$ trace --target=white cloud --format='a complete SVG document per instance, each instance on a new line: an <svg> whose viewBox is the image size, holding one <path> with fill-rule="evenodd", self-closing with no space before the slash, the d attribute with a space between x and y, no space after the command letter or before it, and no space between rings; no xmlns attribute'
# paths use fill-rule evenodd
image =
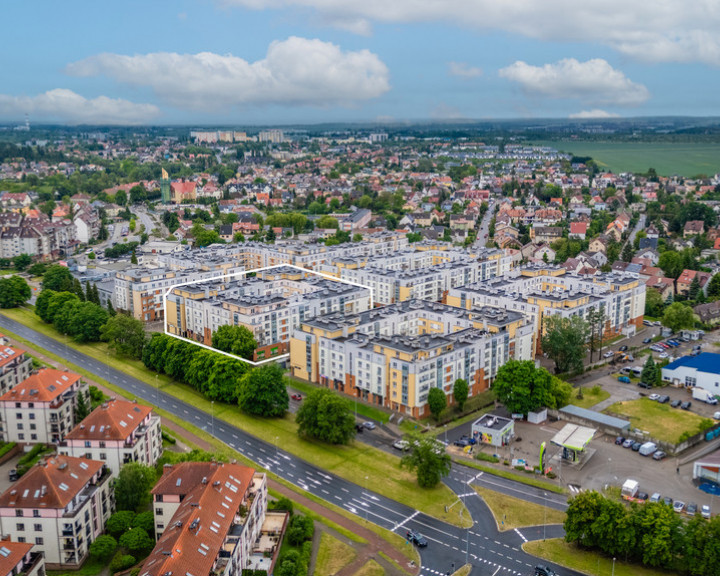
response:
<svg viewBox="0 0 720 576"><path fill-rule="evenodd" d="M473 78L480 77L483 73L482 68L470 66L466 63L456 62L448 62L449 75L464 78Z"/></svg>
<svg viewBox="0 0 720 576"><path fill-rule="evenodd" d="M406 22L449 22L465 28L510 32L541 40L595 42L607 45L641 60L675 62L698 61L720 66L720 37L716 32L720 25L720 11L715 0L692 2L680 0L664 0L650 4L623 0L585 0L577 3L563 0L400 0L290 0L214 0L221 5L235 5L257 10L295 8L316 10L324 20L341 28L367 34L373 22L389 23Z"/></svg>
<svg viewBox="0 0 720 576"><path fill-rule="evenodd" d="M459 109L443 102L441 102L430 111L430 118L437 120L457 120L466 118L460 111Z"/></svg>
<svg viewBox="0 0 720 576"><path fill-rule="evenodd" d="M621 117L617 114L613 113L600 109L594 109L590 110L584 110L577 113L570 114L569 117L571 119L601 119L616 118Z"/></svg>
<svg viewBox="0 0 720 576"><path fill-rule="evenodd" d="M517 61L511 65L498 71L500 76L519 84L526 93L554 98L568 98L579 99L585 103L612 104L622 106L634 106L645 102L650 96L646 87L633 82L603 59L594 59L583 62L571 58L561 60L556 63L542 66L533 66L521 61Z"/></svg>
<svg viewBox="0 0 720 576"><path fill-rule="evenodd" d="M160 114L159 108L151 104L140 104L121 99L115 99L104 96L88 99L70 90L64 89L55 89L35 96L22 96L0 95L0 116L10 118L18 118L27 113L35 120L56 121L73 124L101 124L124 125L146 123Z"/></svg>
<svg viewBox="0 0 720 576"><path fill-rule="evenodd" d="M385 64L374 54L366 50L344 52L336 45L318 40L291 37L286 40L273 42L269 47L265 59L251 63L239 57L206 52L195 54L157 53L129 56L114 54L100 54L69 65L67 71L71 74L81 76L106 75L122 83L139 86L149 86L160 98L174 106L184 109L223 111L235 106L264 104L325 106L336 105L350 106L360 101L378 97L390 89L389 72Z"/></svg>

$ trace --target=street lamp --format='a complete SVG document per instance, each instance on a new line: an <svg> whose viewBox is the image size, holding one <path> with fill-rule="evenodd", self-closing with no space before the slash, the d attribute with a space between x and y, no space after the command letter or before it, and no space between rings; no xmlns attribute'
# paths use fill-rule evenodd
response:
<svg viewBox="0 0 720 576"><path fill-rule="evenodd" d="M613 556L612 572L612 576L614 576L614 571L616 558L614 557Z"/></svg>

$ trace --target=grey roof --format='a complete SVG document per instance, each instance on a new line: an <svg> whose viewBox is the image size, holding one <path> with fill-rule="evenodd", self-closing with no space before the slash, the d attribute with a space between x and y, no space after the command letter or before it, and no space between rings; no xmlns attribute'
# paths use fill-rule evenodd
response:
<svg viewBox="0 0 720 576"><path fill-rule="evenodd" d="M559 411L576 417L582 418L587 421L624 430L630 430L630 422L622 419L597 412L572 405L568 405L560 409Z"/></svg>

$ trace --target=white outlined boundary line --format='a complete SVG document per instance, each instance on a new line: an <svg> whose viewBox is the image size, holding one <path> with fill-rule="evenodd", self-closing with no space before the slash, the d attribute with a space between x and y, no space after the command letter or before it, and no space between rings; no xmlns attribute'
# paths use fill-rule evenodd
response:
<svg viewBox="0 0 720 576"><path fill-rule="evenodd" d="M269 362L273 362L289 358L290 354L288 353L256 362L242 358L234 354L219 350L193 340L169 333L167 329L167 296L174 289L179 287L198 284L218 280L228 280L234 277L281 268L291 268L304 273L314 274L330 280L367 289L370 294L370 310L374 309L374 301L373 288L369 286L336 277L313 270L290 264L278 264L270 266L228 274L224 274L200 280L194 280L171 285L163 294L163 330L164 334L173 338L199 346L206 349L238 360L254 366L258 366Z"/></svg>

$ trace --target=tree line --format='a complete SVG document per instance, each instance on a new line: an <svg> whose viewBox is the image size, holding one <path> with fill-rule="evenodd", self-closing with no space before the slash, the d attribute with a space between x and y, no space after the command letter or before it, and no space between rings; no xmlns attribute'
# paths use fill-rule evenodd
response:
<svg viewBox="0 0 720 576"><path fill-rule="evenodd" d="M580 493L570 500L564 527L566 532L566 541L577 544L582 547L601 551L609 556L621 558L655 568L661 568L695 576L715 576L720 574L720 517L716 516L709 520L696 515L686 522L669 506L661 502L627 505L603 496L596 491Z"/></svg>

